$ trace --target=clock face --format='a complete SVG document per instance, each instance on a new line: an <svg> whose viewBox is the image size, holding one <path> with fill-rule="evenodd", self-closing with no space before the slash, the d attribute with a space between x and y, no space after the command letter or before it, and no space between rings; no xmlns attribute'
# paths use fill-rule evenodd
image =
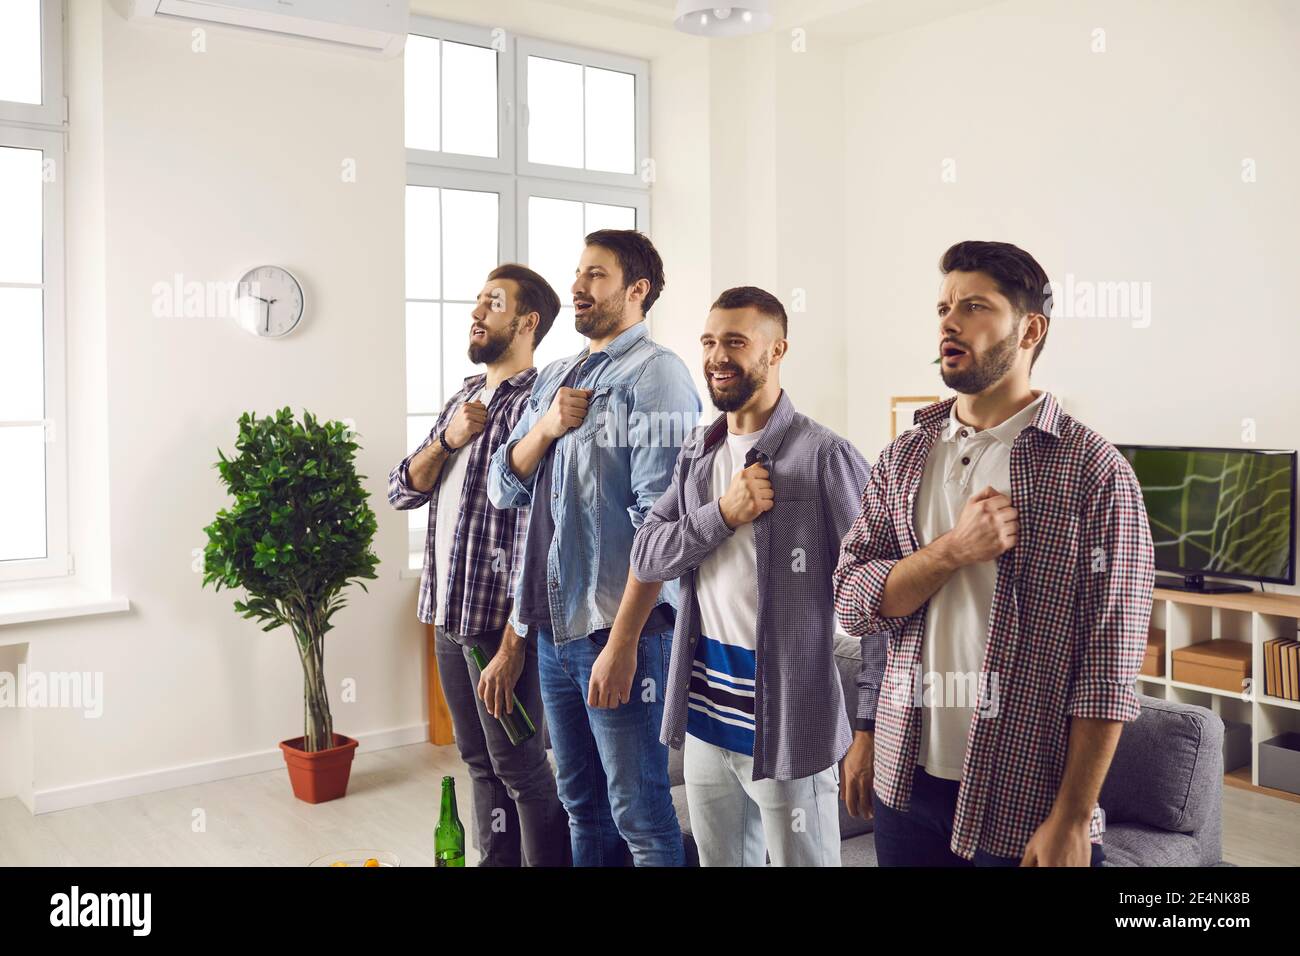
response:
<svg viewBox="0 0 1300 956"><path fill-rule="evenodd" d="M305 300L301 286L292 274L279 266L265 265L250 270L240 280L238 290L238 308L237 321L243 330L262 337L282 337L298 327L304 313Z"/></svg>

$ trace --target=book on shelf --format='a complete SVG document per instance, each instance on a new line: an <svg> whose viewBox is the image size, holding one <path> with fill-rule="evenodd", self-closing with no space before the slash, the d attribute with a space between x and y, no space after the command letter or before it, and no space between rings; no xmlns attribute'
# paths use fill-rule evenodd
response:
<svg viewBox="0 0 1300 956"><path fill-rule="evenodd" d="M1264 643L1265 685L1265 694L1276 698L1300 702L1300 642L1283 638L1275 638Z"/></svg>

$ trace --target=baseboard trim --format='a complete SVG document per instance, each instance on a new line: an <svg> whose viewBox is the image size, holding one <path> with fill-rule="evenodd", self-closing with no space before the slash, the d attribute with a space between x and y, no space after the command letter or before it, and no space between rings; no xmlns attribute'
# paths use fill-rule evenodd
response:
<svg viewBox="0 0 1300 956"><path fill-rule="evenodd" d="M34 815L91 805L108 801L285 768L284 756L277 746L263 751L69 786L33 791L30 803L23 801ZM428 741L429 728L426 721L418 724L352 735L359 743L358 752L376 751Z"/></svg>

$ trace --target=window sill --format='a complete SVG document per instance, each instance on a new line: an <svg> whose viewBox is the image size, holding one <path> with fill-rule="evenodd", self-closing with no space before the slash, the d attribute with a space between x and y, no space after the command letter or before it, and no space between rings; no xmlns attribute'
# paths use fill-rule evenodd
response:
<svg viewBox="0 0 1300 956"><path fill-rule="evenodd" d="M54 582L28 583L7 585L0 589L0 626L100 614L125 612L130 609L130 601L125 597L115 596L83 586L68 580Z"/></svg>
<svg viewBox="0 0 1300 956"><path fill-rule="evenodd" d="M422 568L412 568L408 567L400 570L399 575L399 579L402 580L410 579L419 580L422 575Z"/></svg>

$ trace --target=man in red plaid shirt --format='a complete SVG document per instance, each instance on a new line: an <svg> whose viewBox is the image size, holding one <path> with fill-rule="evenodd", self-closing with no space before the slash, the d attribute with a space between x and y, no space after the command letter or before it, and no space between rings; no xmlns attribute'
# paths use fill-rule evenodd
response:
<svg viewBox="0 0 1300 956"><path fill-rule="evenodd" d="M1143 658L1152 603L1153 549L1141 492L1130 466L1111 444L1064 412L1050 393L1030 389L1030 372L1049 330L1050 298L1047 274L1029 254L1008 243L972 242L954 245L941 258L943 281L937 306L941 377L959 395L917 412L916 427L897 438L882 452L863 495L861 513L844 539L834 581L838 620L851 635L889 631L888 660L874 720L860 720L843 769L843 795L851 814L874 817L879 865L1097 865L1102 861L1102 820L1097 800L1123 725L1140 713L1133 685Z"/></svg>

